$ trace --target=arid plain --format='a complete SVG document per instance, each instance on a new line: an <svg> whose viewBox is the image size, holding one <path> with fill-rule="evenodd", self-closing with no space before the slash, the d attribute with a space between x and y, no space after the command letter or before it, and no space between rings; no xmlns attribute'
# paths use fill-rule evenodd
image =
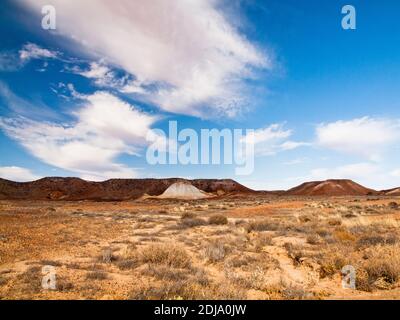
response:
<svg viewBox="0 0 400 320"><path fill-rule="evenodd" d="M228 194L207 199L191 200L144 198L127 201L90 201L0 200L0 299L396 299L400 298L400 197L379 195L322 197L288 196L268 194ZM47 265L56 267L56 290L43 290L41 282L43 277L42 268ZM344 265L352 265L356 270L356 289L343 289L341 270Z"/></svg>

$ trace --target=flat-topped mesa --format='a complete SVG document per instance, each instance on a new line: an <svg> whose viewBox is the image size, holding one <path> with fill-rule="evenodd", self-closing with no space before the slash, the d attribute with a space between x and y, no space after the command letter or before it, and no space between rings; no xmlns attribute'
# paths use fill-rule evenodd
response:
<svg viewBox="0 0 400 320"><path fill-rule="evenodd" d="M237 193L250 193L254 191L232 180L205 179L189 180L179 178L157 179L112 179L101 182L86 181L78 178L70 178L50 177L34 181L21 183L0 179L0 199L9 200L66 200L70 201L87 200L110 201L133 200L141 197L146 194L150 196L158 196L164 193L169 187L175 183L182 182L187 183L203 192L216 194L220 192L224 194Z"/></svg>
<svg viewBox="0 0 400 320"><path fill-rule="evenodd" d="M200 197L196 189L201 193L216 196L230 195L236 197L240 197L253 194L269 196L364 196L372 195L400 196L400 188L378 191L367 188L351 180L343 179L333 179L321 181L306 182L287 191L255 191L246 187L231 179L198 179L190 180L179 178L155 179L112 179L101 182L86 181L79 178L70 178L51 177L23 183L0 179L0 200L62 200L75 201L84 200L107 201L118 201L138 199L144 197L153 197L162 195L171 185L178 184L166 193L174 192L178 194L193 194L189 197L197 198L196 194Z"/></svg>

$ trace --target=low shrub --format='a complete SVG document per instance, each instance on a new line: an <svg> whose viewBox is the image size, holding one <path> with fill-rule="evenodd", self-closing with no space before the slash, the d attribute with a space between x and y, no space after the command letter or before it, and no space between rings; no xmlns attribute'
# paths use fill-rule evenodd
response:
<svg viewBox="0 0 400 320"><path fill-rule="evenodd" d="M210 216L208 220L209 224L214 225L226 225L228 222L228 220L226 216L220 214L217 214Z"/></svg>

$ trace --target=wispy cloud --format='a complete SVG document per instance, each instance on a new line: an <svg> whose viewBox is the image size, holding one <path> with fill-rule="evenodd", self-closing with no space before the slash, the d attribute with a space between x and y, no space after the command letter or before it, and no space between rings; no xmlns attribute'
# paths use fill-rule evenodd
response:
<svg viewBox="0 0 400 320"><path fill-rule="evenodd" d="M1 178L13 181L21 182L32 181L36 180L40 178L41 177L35 174L30 170L29 169L15 166L6 166L4 167L0 167L0 176Z"/></svg>
<svg viewBox="0 0 400 320"><path fill-rule="evenodd" d="M400 178L400 169L395 169L397 170L393 170L391 173L392 176Z"/></svg>
<svg viewBox="0 0 400 320"><path fill-rule="evenodd" d="M151 126L158 118L144 113L132 106L105 92L98 92L85 98L85 103L83 107L77 110L74 114L77 120L73 123L61 124L30 120L25 118L0 119L0 127L12 138L19 142L33 155L47 164L80 174L84 178L89 178L93 180L99 180L107 178L125 178L134 177L138 174L135 170L114 161L118 156L124 153L133 155L137 154L139 149L147 143L146 138Z"/></svg>
<svg viewBox="0 0 400 320"><path fill-rule="evenodd" d="M316 180L337 179L351 179L355 180L364 179L369 176L374 175L380 170L378 165L366 162L362 163L351 164L340 166L332 168L316 168L311 171L311 177Z"/></svg>
<svg viewBox="0 0 400 320"><path fill-rule="evenodd" d="M43 48L36 44L32 43L25 43L19 51L6 51L0 52L0 71L14 71L18 70L26 65L29 61L37 59L45 60L52 59L60 59L62 55L58 52ZM42 68L37 71L44 71L48 64L45 62Z"/></svg>
<svg viewBox="0 0 400 320"><path fill-rule="evenodd" d="M289 140L292 135L292 130L284 128L284 124L273 124L264 128L258 129L251 133L247 135L244 139L245 142L254 144L255 154L257 156L265 156L274 155L279 152L286 151L298 148L304 146L309 146L310 144L305 142L301 142Z"/></svg>
<svg viewBox="0 0 400 320"><path fill-rule="evenodd" d="M123 93L130 94L146 94L150 93L146 91L145 84L127 74L120 76L116 74L116 72L106 65L104 61L97 62L92 62L86 67L81 67L76 65L72 67L67 66L65 70L82 76L92 80L97 87L111 89L119 91Z"/></svg>
<svg viewBox="0 0 400 320"><path fill-rule="evenodd" d="M143 98L170 112L206 116L210 111L222 113L233 116L247 103L247 97L243 94L245 85L243 80L254 76L253 71L271 67L271 58L245 38L226 18L215 0L172 1L164 0L143 1L121 0L111 2L107 0L88 0L78 3L73 1L51 0L42 1L28 0L22 2L35 11L44 4L52 4L57 8L58 20L57 28L60 33L73 39L80 44L82 50L91 54L96 53L100 57L121 68L135 77L139 83L151 83L157 90L139 92ZM138 85L134 83L129 87L125 87L125 91L137 93Z"/></svg>
<svg viewBox="0 0 400 320"><path fill-rule="evenodd" d="M33 59L55 59L59 57L59 53L58 52L49 50L41 47L36 44L32 43L26 43L19 52L19 57L23 63Z"/></svg>
<svg viewBox="0 0 400 320"><path fill-rule="evenodd" d="M32 118L49 119L55 119L59 117L55 112L41 101L37 99L26 99L22 98L14 93L6 83L0 81L0 103L3 102L5 109L3 110L8 110L9 112L17 114L21 116L28 116Z"/></svg>
<svg viewBox="0 0 400 320"><path fill-rule="evenodd" d="M370 160L377 161L381 159L382 155L387 149L390 146L397 142L400 142L400 120L394 119L364 117L346 121L342 120L330 123L323 123L318 126L316 130L317 140L317 145L341 152L358 155L369 159Z"/></svg>

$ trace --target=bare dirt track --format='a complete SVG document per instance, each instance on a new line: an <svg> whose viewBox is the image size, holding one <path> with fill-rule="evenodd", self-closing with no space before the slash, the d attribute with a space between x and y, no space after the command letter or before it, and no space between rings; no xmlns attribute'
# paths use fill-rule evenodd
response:
<svg viewBox="0 0 400 320"><path fill-rule="evenodd" d="M395 197L370 196L356 197L289 197L247 194L189 201L152 199L118 202L64 201L0 201L0 299L371 299L399 299L400 269L400 199ZM352 264L357 270L356 290L343 289L341 285L341 267ZM56 290L45 290L41 287L42 269L46 265L55 266L57 285Z"/></svg>

